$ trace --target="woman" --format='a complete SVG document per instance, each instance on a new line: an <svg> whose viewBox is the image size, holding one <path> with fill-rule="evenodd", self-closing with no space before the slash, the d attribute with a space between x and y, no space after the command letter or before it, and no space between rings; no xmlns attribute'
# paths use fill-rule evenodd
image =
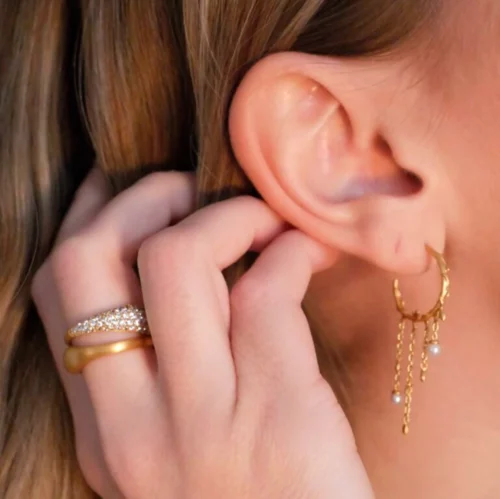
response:
<svg viewBox="0 0 500 499"><path fill-rule="evenodd" d="M496 467L500 453L499 288L497 162L499 5L493 0L470 1L314 0L86 1L21 0L0 5L0 213L1 441L0 490L3 498L167 497L322 498L499 498L500 482ZM95 332L84 320L111 310L102 324L132 316L131 325ZM395 307L390 277L404 274L405 309ZM250 249L259 254L254 264L243 256ZM129 304L138 307L122 312L113 309Z"/></svg>

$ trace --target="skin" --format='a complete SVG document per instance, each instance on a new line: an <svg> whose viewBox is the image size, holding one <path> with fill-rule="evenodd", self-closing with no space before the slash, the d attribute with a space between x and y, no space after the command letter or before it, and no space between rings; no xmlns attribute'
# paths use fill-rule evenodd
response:
<svg viewBox="0 0 500 499"><path fill-rule="evenodd" d="M308 325L300 305L313 272L329 267L338 254L299 231L286 229L282 219L263 202L246 196L220 203L190 215L195 193L193 178L181 173L152 174L108 203L105 182L96 170L83 185L65 221L53 253L38 272L33 285L33 297L43 321L72 408L80 466L90 486L105 498L217 498L225 496L257 499L271 497L304 498L373 498L373 493L347 421L330 388L320 373ZM155 349L138 349L93 361L84 369L83 379L66 374L62 365L63 329L89 316L114 307L119 303L142 303L146 311ZM229 293L221 272L250 249L261 253L259 259ZM78 339L77 344L100 344L122 337L124 333L104 333ZM137 259L141 285L132 267ZM227 230L232 234L229 242L223 238ZM283 343L283 327L288 339Z"/></svg>
<svg viewBox="0 0 500 499"><path fill-rule="evenodd" d="M350 61L296 54L279 54L255 67L240 89L233 108L231 137L239 160L268 203L307 234L343 251L343 257L330 269L314 277L305 302L329 349L341 356L344 366L342 378L333 370L325 374L335 385L344 384L349 416L363 460L378 498L494 498L500 495L500 478L496 470L500 451L500 339L499 335L500 257L496 249L500 243L496 213L500 213L498 126L500 111L497 56L499 8L491 1L457 2L431 45L422 53L404 54L385 61ZM443 354L432 362L427 384L416 386L410 436L401 437L401 408L390 403L398 319L391 290L391 278L402 275L402 289L409 308L425 311L437 300L440 279L435 265L426 272L421 251L426 243L445 253L451 272L451 296L446 305L447 322L441 328ZM423 187L415 196L381 185L354 201L348 199L346 179L401 178L406 168L419 177ZM331 155L325 155L318 133L326 138ZM344 112L336 118L331 109L340 109Z"/></svg>
<svg viewBox="0 0 500 499"><path fill-rule="evenodd" d="M164 229L170 222L170 214L130 201L153 199L152 192L130 191L128 201L119 196L109 207L105 186L96 179L84 186L61 233L60 245L36 278L33 293L60 368L63 330L88 315L142 297L125 279L118 287L96 289L87 279L94 271L104 285L124 273L116 259L119 238L113 228L125 213L134 216L141 233L133 236L135 252L152 237L154 242L139 260L146 308L150 307L158 343L158 374L149 353L129 353L93 362L79 379L61 372L73 410L82 467L90 484L106 497L163 497L171 483L178 483L175 492L216 498L219 492L191 458L200 444L187 437L188 429L206 427L206 417L196 420L192 407L207 401L219 409L212 396L236 381L231 376L216 378L210 369L199 375L203 359L229 331L223 319L213 344L204 336L213 330L205 326L214 309L245 312L234 337L251 339L237 350L246 361L248 378L260 381L249 404L243 434L260 427L251 416L287 384L302 401L279 400L274 407L288 416L277 421L270 434L284 427L283 442L299 434L300 446L293 438L287 454L312 456L320 438L332 469L317 467L333 480L325 484L319 476L301 475L298 497L370 497L361 461L377 497L386 499L411 498L493 499L500 495L500 478L496 470L500 448L500 341L499 337L500 241L495 214L500 212L498 126L500 111L496 23L500 13L493 0L454 2L430 45L383 60L355 61L295 53L275 54L257 63L239 87L230 111L230 134L235 156L275 214L260 242L268 263L249 275L254 287L234 305L222 287L181 302L201 285L206 271L192 272L191 240L223 241L230 252L234 231L245 223L226 224L221 232L202 229L216 219L225 220L224 207L178 229ZM401 410L390 405L398 317L393 302L390 278L400 274L405 298L411 308L428 309L438 294L438 273L424 250L426 243L445 253L449 265L452 294L446 306L447 321L441 328L443 354L431 364L428 383L416 386L410 436L401 437ZM327 380L346 387L347 415L360 455L348 444L332 457L327 453L351 435L335 399L302 414L315 392L300 379L318 380L307 329L283 322L299 313L300 297L312 270L322 270L312 278L305 302L329 349L341 354L344 371L326 371ZM211 473L233 487L233 495L246 487L246 497L288 497L285 478L266 496L249 485L269 486L270 478L265 472L242 475L232 460L223 464L224 474ZM178 342L178 333L186 329L205 345L193 364L177 362L167 370L173 349L185 346L183 361L202 344ZM157 479L171 470L139 466L131 449L141 449L139 462L166 462L166 466L189 471L180 482ZM175 181L154 192L176 204L174 220L188 215L191 203L176 197ZM298 228L299 239L273 245L272 240L283 241L278 218ZM150 409L146 426L133 431L138 419L128 408L139 403ZM187 454L166 453L172 437L184 443ZM235 449L216 442L220 457ZM269 222L269 212L261 211L256 224ZM287 374L274 372L275 365L293 367ZM407 170L419 178L419 186L408 181ZM191 395L188 401L176 387L178 382ZM304 417L285 424L298 409ZM236 455L248 456L248 446L242 445ZM308 268L299 279L291 269ZM152 389L151 378L161 381L158 391ZM284 476L296 476L296 469L285 468ZM231 254L230 260L243 252L243 244ZM159 484L157 490L144 492L151 483ZM176 422L173 427L165 424L163 416ZM202 306L210 295L212 308Z"/></svg>

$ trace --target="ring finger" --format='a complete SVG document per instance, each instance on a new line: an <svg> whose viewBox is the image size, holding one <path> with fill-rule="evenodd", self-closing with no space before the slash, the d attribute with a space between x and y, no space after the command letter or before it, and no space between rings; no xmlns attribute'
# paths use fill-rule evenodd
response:
<svg viewBox="0 0 500 499"><path fill-rule="evenodd" d="M60 296L63 313L67 325L71 326L84 319L104 311L126 304L142 305L141 289L134 267L137 251L143 240L176 220L185 217L193 208L194 180L189 175L173 172L151 174L111 201L97 217L94 222L78 234L70 237L55 250L52 260L52 267ZM100 434L119 435L122 424L130 424L125 415L136 418L134 408L140 411L141 404L150 403L150 393L154 388L155 361L154 352L150 349L138 349L107 357L88 364L83 373L88 386L94 408L97 414L99 427L109 429ZM118 339L126 333L99 333L90 337L78 339L77 344L104 343ZM62 332L59 341L63 341Z"/></svg>

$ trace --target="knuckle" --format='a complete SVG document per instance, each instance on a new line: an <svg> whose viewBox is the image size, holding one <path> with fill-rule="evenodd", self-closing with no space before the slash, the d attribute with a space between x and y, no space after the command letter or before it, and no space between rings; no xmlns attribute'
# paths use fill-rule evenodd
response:
<svg viewBox="0 0 500 499"><path fill-rule="evenodd" d="M144 177L141 181L141 182L148 183L156 184L156 183L164 181L172 176L172 172L168 171L154 171Z"/></svg>
<svg viewBox="0 0 500 499"><path fill-rule="evenodd" d="M180 230L176 228L170 228L153 236L144 241L139 249L138 258L138 265L141 272L146 272L146 274L155 273L160 269L168 266L169 270L173 270L185 267L183 262L193 262L200 253L201 244L198 238L188 230Z"/></svg>
<svg viewBox="0 0 500 499"><path fill-rule="evenodd" d="M175 171L161 171L154 172L142 178L129 190L135 194L129 193L131 195L148 197L150 196L154 198L167 200L165 208L170 215L180 203L185 208L189 207L189 213L194 207L195 179L193 174Z"/></svg>
<svg viewBox="0 0 500 499"><path fill-rule="evenodd" d="M163 233L159 233L150 237L143 241L139 248L137 260L140 271L146 271L160 263L163 259L163 254L165 247L165 238Z"/></svg>
<svg viewBox="0 0 500 499"><path fill-rule="evenodd" d="M69 272L73 274L76 270L81 272L82 268L89 259L93 252L88 239L80 235L75 235L65 240L56 247L49 259L48 264L57 282L67 279Z"/></svg>
<svg viewBox="0 0 500 499"><path fill-rule="evenodd" d="M171 172L159 171L155 171L143 177L137 182L136 186L139 186L147 188L153 188L161 184L167 183L172 176Z"/></svg>
<svg viewBox="0 0 500 499"><path fill-rule="evenodd" d="M172 182L179 180L188 179L193 174L177 171L156 171L149 174L142 178L138 181L137 185L142 185L148 187L155 187L161 184L169 184Z"/></svg>

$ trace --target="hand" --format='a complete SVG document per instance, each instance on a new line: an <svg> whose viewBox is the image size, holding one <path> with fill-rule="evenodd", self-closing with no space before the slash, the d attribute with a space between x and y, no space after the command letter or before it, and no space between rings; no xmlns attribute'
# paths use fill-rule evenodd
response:
<svg viewBox="0 0 500 499"><path fill-rule="evenodd" d="M80 467L90 485L103 497L149 498L258 499L270 498L361 499L374 497L356 448L350 427L328 384L320 375L310 330L300 306L312 273L331 263L329 252L297 230L285 231L282 221L263 202L246 196L212 205L187 217L193 207L193 178L181 173L152 174L108 203L104 180L95 171L80 190L64 224L55 250L37 274L33 286L33 296L46 330L72 408ZM129 303L145 306L155 349L135 350L95 360L86 366L82 378L66 374L61 364L64 330L93 314ZM262 252L253 267L241 278L229 294L221 271L250 249ZM79 340L79 344L106 343L122 337L124 333L98 333ZM137 260L140 282L133 269ZM175 219L184 220L168 228Z"/></svg>

